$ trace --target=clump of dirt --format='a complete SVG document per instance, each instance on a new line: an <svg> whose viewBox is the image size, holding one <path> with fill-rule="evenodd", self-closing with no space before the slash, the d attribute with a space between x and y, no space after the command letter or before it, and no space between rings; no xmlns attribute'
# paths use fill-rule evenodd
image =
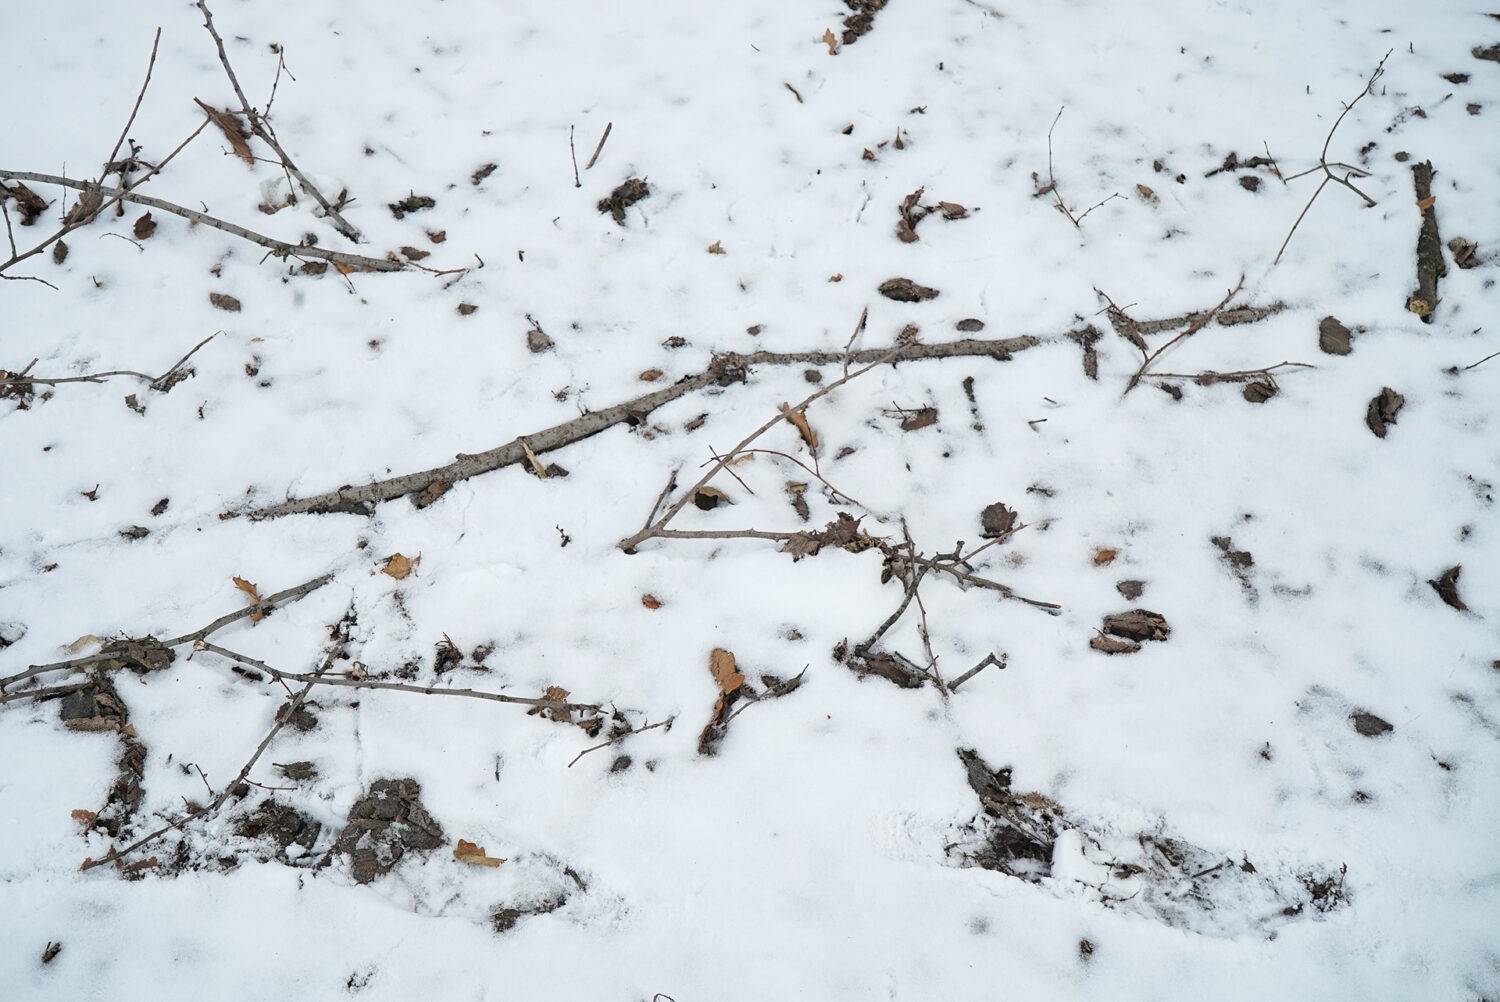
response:
<svg viewBox="0 0 1500 1002"><path fill-rule="evenodd" d="M598 211L602 213L608 212L617 224L623 227L626 222L626 209L652 194L647 181L639 178L629 178L614 189L608 197L600 200L597 204Z"/></svg>
<svg viewBox="0 0 1500 1002"><path fill-rule="evenodd" d="M1350 329L1335 317L1326 315L1319 323L1319 347L1324 353L1338 355L1349 355L1352 350Z"/></svg>
<svg viewBox="0 0 1500 1002"><path fill-rule="evenodd" d="M289 806L269 798L255 810L241 819L236 827L236 834L245 838L264 841L276 848L271 855L285 859L290 857L286 850L297 845L301 851L294 854L299 858L308 855L314 847L322 830L322 824Z"/></svg>
<svg viewBox="0 0 1500 1002"><path fill-rule="evenodd" d="M446 837L441 826L428 812L420 800L420 785L414 778L376 780L350 810L347 823L329 852L349 856L352 876L359 884L367 884L389 873L409 851L429 852L443 845Z"/></svg>
<svg viewBox="0 0 1500 1002"><path fill-rule="evenodd" d="M407 214L434 208L437 202L432 197L424 195L420 196L413 193L399 201L389 204L388 207L397 220L403 219Z"/></svg>
<svg viewBox="0 0 1500 1002"><path fill-rule="evenodd" d="M889 0L844 0L844 4L852 13L843 20L842 43L846 45L854 44L858 39L873 30L875 17L886 5Z"/></svg>
<svg viewBox="0 0 1500 1002"><path fill-rule="evenodd" d="M899 277L887 280L879 285L878 290L880 294L893 301L914 303L933 299L940 295L939 290L921 285L908 278Z"/></svg>
<svg viewBox="0 0 1500 1002"><path fill-rule="evenodd" d="M1405 400L1401 394L1388 387L1384 387L1380 393L1370 401L1367 409L1366 422L1368 428L1379 438L1386 438L1389 426L1397 423L1397 415L1404 406Z"/></svg>
<svg viewBox="0 0 1500 1002"><path fill-rule="evenodd" d="M1170 626L1161 614L1144 609L1136 609L1125 612L1104 616L1100 632L1091 640L1090 646L1094 649L1109 654L1134 653L1140 649L1140 641L1165 641L1171 633Z"/></svg>

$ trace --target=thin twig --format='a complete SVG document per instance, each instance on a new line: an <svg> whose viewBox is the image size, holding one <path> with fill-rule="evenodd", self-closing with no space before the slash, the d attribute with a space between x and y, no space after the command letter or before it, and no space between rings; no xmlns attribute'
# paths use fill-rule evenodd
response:
<svg viewBox="0 0 1500 1002"><path fill-rule="evenodd" d="M231 83L252 131L276 152L286 170L295 176L304 189L313 195L335 226L344 236L357 243L362 240L359 231L345 220L335 207L295 164L276 139L273 131L265 120L249 103L231 65L222 39L214 26L213 17L204 0L197 0L196 6L204 15L204 25L213 38L217 48L220 61Z"/></svg>
<svg viewBox="0 0 1500 1002"><path fill-rule="evenodd" d="M56 385L79 382L101 383L106 378L116 376L128 376L142 379L154 385L162 383L185 364L196 352L221 332L215 332L202 340L177 362L162 374L154 377L146 373L130 370L114 370L78 376L49 378L20 375L0 379L0 385L20 384L31 385Z"/></svg>
<svg viewBox="0 0 1500 1002"><path fill-rule="evenodd" d="M273 238L195 210L156 197L138 194L132 190L99 187L90 182L54 175L31 172L0 170L0 178L32 181L72 188L83 191L96 190L102 195L156 208L245 239L269 249L274 257L322 260L361 271L378 272L392 272L406 270L406 262L294 244Z"/></svg>
<svg viewBox="0 0 1500 1002"><path fill-rule="evenodd" d="M115 161L119 151L126 139L128 131L135 121L143 99L152 77L154 66L157 56L161 32L159 25L156 29L145 78L137 95L131 112L110 154L106 160L106 175L108 171L107 165ZM101 174L100 181L104 179L105 174ZM122 171L122 181L125 179Z"/></svg>
<svg viewBox="0 0 1500 1002"><path fill-rule="evenodd" d="M1273 267L1279 262L1297 229L1328 182L1336 182L1346 187L1362 198L1369 208L1378 204L1372 198L1353 184L1350 179L1356 176L1368 176L1368 172L1341 162L1327 162L1327 154L1335 133L1348 113L1366 96L1373 93L1373 85L1383 75L1385 63L1394 50L1388 50L1365 83L1359 95L1345 105L1327 134L1317 164L1308 170L1286 177L1284 181L1294 180L1318 170L1323 171L1324 177L1298 216L1283 242L1273 262ZM1332 173L1334 166L1344 170L1346 175L1341 178Z"/></svg>
<svg viewBox="0 0 1500 1002"><path fill-rule="evenodd" d="M975 666L950 683L948 687L950 691L956 691L962 684L976 675L986 667L993 665L1002 670L1007 666L1004 657L997 658L995 654L991 652Z"/></svg>
<svg viewBox="0 0 1500 1002"><path fill-rule="evenodd" d="M583 749L569 763L567 768L571 768L580 759L591 752L617 744L629 737L646 731L665 726L669 729L675 720L675 716L622 733L602 743Z"/></svg>
<svg viewBox="0 0 1500 1002"><path fill-rule="evenodd" d="M608 122L590 158L585 167L586 170L591 169L595 164L612 130L612 122Z"/></svg>
<svg viewBox="0 0 1500 1002"><path fill-rule="evenodd" d="M1500 356L1500 350L1481 359L1476 362L1463 367L1460 371L1466 371L1474 369L1490 360Z"/></svg>
<svg viewBox="0 0 1500 1002"><path fill-rule="evenodd" d="M1175 336L1144 358L1139 368L1129 381L1125 390L1126 395L1147 375L1150 367L1158 358L1175 345L1196 333L1209 323L1213 318L1244 286L1244 276L1242 275L1234 288L1230 289L1217 305L1202 314L1187 328Z"/></svg>
<svg viewBox="0 0 1500 1002"><path fill-rule="evenodd" d="M576 151L574 143L574 126L570 123L569 140L570 152L575 180L575 188L581 188L581 182L576 157Z"/></svg>

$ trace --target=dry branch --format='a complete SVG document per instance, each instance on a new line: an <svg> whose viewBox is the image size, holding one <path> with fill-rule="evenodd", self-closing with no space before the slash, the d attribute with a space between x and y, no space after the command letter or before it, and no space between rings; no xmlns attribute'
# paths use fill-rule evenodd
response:
<svg viewBox="0 0 1500 1002"><path fill-rule="evenodd" d="M1138 385L1142 378L1148 375L1150 367L1156 360L1175 345L1196 333L1209 323L1230 300L1241 291L1244 285L1243 274L1234 288L1230 289L1219 303L1203 313L1186 329L1172 338L1154 351L1148 353L1143 350L1144 357L1140 366L1130 379L1125 390L1126 395Z"/></svg>
<svg viewBox="0 0 1500 1002"><path fill-rule="evenodd" d="M1407 300L1407 309L1419 316L1424 323L1431 323L1438 303L1438 279L1447 274L1437 219L1436 200L1432 193L1433 168L1430 161L1412 164L1416 203L1423 218L1416 245L1417 288Z"/></svg>
<svg viewBox="0 0 1500 1002"><path fill-rule="evenodd" d="M233 88L252 132L270 146L280 159L282 165L321 206L340 233L357 243L361 240L360 232L345 220L337 209L294 163L279 142L267 119L250 105L232 68L222 39L214 26L213 17L204 0L197 0L196 6L204 16L204 25L214 40L220 61Z"/></svg>
<svg viewBox="0 0 1500 1002"><path fill-rule="evenodd" d="M37 385L56 385L79 382L100 383L107 378L117 376L128 376L143 379L157 389L170 388L169 378L179 371L195 353L221 332L215 332L202 340L162 374L154 377L146 373L132 370L113 370L77 376L48 378L29 376L24 373L0 378L0 385L11 385L25 388Z"/></svg>
<svg viewBox="0 0 1500 1002"><path fill-rule="evenodd" d="M104 197L132 202L156 208L245 239L267 248L274 257L323 260L358 271L389 272L406 270L406 262L366 256L291 243L273 238L195 210L151 196L134 193L133 188L121 189L99 187L90 182L54 175L20 171L0 170L0 179L27 180L67 187L82 191L93 191ZM38 252L40 247L21 257Z"/></svg>
<svg viewBox="0 0 1500 1002"><path fill-rule="evenodd" d="M727 386L744 380L748 368L753 365L836 364L845 360L844 352L764 352L718 355L707 369L669 386L522 437L537 456L569 446L627 421L639 422L655 409L686 394L714 385ZM460 455L450 464L353 487L345 487L309 497L297 498L239 513L226 513L225 518L240 514L256 520L296 514L327 513L370 514L376 504L426 492L440 494L458 482L525 461L526 453L520 437L484 452ZM1038 337L1023 336L996 340L966 339L944 343L855 351L848 355L853 361L866 363L889 358L890 363L938 358L979 357L1009 360L1013 354L1043 343Z"/></svg>

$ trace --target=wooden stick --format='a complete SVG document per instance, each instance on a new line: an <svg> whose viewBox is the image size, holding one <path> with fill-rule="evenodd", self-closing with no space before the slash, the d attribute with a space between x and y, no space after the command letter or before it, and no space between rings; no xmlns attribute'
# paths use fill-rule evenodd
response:
<svg viewBox="0 0 1500 1002"><path fill-rule="evenodd" d="M1236 286L1227 292L1217 305L1202 314L1187 328L1175 336L1144 358L1139 368L1129 381L1125 390L1126 395L1138 385L1142 378L1148 374L1150 366L1162 355L1176 344L1196 333L1208 324L1213 318L1228 302L1232 298L1242 290L1245 278L1242 274Z"/></svg>
<svg viewBox="0 0 1500 1002"><path fill-rule="evenodd" d="M0 170L0 179L27 180L85 191L96 190L101 195L153 207L234 235L268 248L274 257L323 260L361 271L376 272L390 272L406 270L404 262L294 244L267 236L198 211L154 197L135 193L132 189L116 189L97 186L90 182L54 175L20 171Z"/></svg>
<svg viewBox="0 0 1500 1002"><path fill-rule="evenodd" d="M146 373L130 370L114 370L78 376L49 378L20 375L0 379L0 385L56 385L78 382L100 383L110 376L129 376L142 379L152 384L161 383L183 366L194 354L222 331L218 331L203 339L178 361L161 375L154 377Z"/></svg>
<svg viewBox="0 0 1500 1002"><path fill-rule="evenodd" d="M743 378L743 370L754 365L833 364L843 360L843 352L763 352L719 355L707 369L668 386L523 437L537 456L569 446L688 394L713 385L728 385ZM303 498L295 498L239 513L256 520L298 514L371 514L375 505L424 491L437 481L450 485L527 460L519 437L482 453L458 455L454 463ZM855 351L850 356L855 362L900 361L958 357L985 357L1006 361L1015 353L1044 343L1038 337L1024 336L990 341L967 339L943 343Z"/></svg>
<svg viewBox="0 0 1500 1002"><path fill-rule="evenodd" d="M595 164L612 130L612 120L607 124L594 150L592 155L586 165L585 170L591 169Z"/></svg>
<svg viewBox="0 0 1500 1002"><path fill-rule="evenodd" d="M220 61L231 83L252 131L276 152L282 164L315 199L324 210L338 231L355 243L361 242L361 236L358 230L346 221L335 207L295 164L277 140L272 129L264 119L249 103L232 68L222 39L215 28L212 15L204 0L197 0L196 6L204 14L204 25L213 38L217 48Z"/></svg>

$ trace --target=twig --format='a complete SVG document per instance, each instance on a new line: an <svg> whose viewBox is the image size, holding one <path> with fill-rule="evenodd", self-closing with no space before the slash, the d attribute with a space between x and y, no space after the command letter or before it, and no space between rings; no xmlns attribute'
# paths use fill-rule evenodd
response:
<svg viewBox="0 0 1500 1002"><path fill-rule="evenodd" d="M243 783L263 753L278 733L294 716L314 686L314 682L308 682L276 715L273 725L233 781L226 785L215 799L205 806L193 810L122 849L114 849L98 860L86 859L79 869L86 871L96 866L121 859L171 831L177 829L197 818L217 811L239 785ZM336 656L335 652L329 652L317 674L327 671Z"/></svg>
<svg viewBox="0 0 1500 1002"><path fill-rule="evenodd" d="M1188 379L1207 385L1217 382L1237 383L1260 377L1268 377L1277 370L1288 368L1306 369L1317 368L1312 364L1288 361L1283 361L1272 365L1260 368L1227 372L1208 370L1198 373L1174 373L1152 372L1147 374L1142 378L1173 379Z"/></svg>
<svg viewBox="0 0 1500 1002"><path fill-rule="evenodd" d="M417 685L334 674L289 672L276 669L261 661L200 639L194 643L194 650L210 652L263 672L277 681L294 681L318 685L405 692L414 694L452 696L565 711L598 711L601 707L597 704L576 703L546 698L522 697L480 690Z"/></svg>
<svg viewBox="0 0 1500 1002"><path fill-rule="evenodd" d="M108 172L108 165L115 161L119 151L126 139L129 130L135 120L147 89L151 80L157 55L161 33L161 28L157 26L148 63L146 74L130 114L110 154L105 162L106 166L105 174L100 174L100 183ZM122 171L122 181L127 180Z"/></svg>
<svg viewBox="0 0 1500 1002"><path fill-rule="evenodd" d="M1218 304L1202 314L1191 325L1145 357L1137 371L1130 379L1125 390L1126 395L1147 375L1150 367L1159 357L1175 345L1196 333L1209 323L1216 314L1237 294L1242 290L1244 283L1243 274L1235 287L1228 291Z"/></svg>
<svg viewBox="0 0 1500 1002"><path fill-rule="evenodd" d="M126 197L128 193L139 187L160 172L194 139L208 126L209 120L206 116L204 121L165 158L134 182L127 185L108 201L103 203L93 216L83 215L71 224L66 223L56 233L24 253L14 255L8 260L0 264L0 273L21 261L38 254L72 231L87 224ZM17 179L24 176L18 172L0 170L0 179ZM69 187L78 187L83 182L70 182ZM85 187L79 190L89 190Z"/></svg>
<svg viewBox="0 0 1500 1002"><path fill-rule="evenodd" d="M621 541L618 546L627 553L633 553L637 546L666 526L694 497L700 488L706 486L728 461L766 432L785 420L785 415L779 411L775 416L754 431L722 458L690 488L681 495L654 524ZM853 379L895 358L903 349L897 348L867 365L817 390L796 406L792 411L805 411L806 407Z"/></svg>
<svg viewBox="0 0 1500 1002"><path fill-rule="evenodd" d="M534 452L539 455L577 443L618 424L639 420L640 416L689 393L712 386L742 381L749 367L756 365L835 364L844 357L841 352L764 352L718 355L705 371L680 379L674 384L524 436ZM374 505L410 495L419 495L437 482L450 485L526 460L518 438L483 452L459 455L455 461L442 466L307 497L294 498L241 513L255 520L297 514L320 513L370 514ZM894 350L884 348L855 351L849 357L856 363L887 360L894 362L953 357L986 357L1004 361L1017 352L1042 344L1041 338L1025 336L990 341L970 339L933 344L906 345Z"/></svg>
<svg viewBox="0 0 1500 1002"><path fill-rule="evenodd" d="M114 370L78 376L49 378L20 375L0 379L0 385L55 385L78 382L101 383L106 377L121 376L129 376L145 380L155 386L162 383L185 364L196 352L221 332L215 332L202 340L163 374L154 377L146 373L130 370Z"/></svg>
<svg viewBox="0 0 1500 1002"><path fill-rule="evenodd" d="M612 122L608 122L590 158L585 167L586 170L591 169L595 164L612 130Z"/></svg>
<svg viewBox="0 0 1500 1002"><path fill-rule="evenodd" d="M993 665L1002 670L1007 666L1004 657L997 657L992 651L975 666L950 683L948 687L950 691L956 691L962 684L976 675L986 667Z"/></svg>
<svg viewBox="0 0 1500 1002"><path fill-rule="evenodd" d="M267 248L278 258L319 259L361 271L392 272L406 270L406 262L371 257L281 241L198 211L154 197L135 193L132 189L119 189L99 187L90 182L54 175L20 171L0 170L0 179L28 180L86 191L94 190L102 195L156 208L245 239Z"/></svg>
<svg viewBox="0 0 1500 1002"><path fill-rule="evenodd" d="M245 607L220 617L200 629L162 642L165 647L174 647L204 639L226 626L257 613L264 613L282 605L296 601L331 581L334 576L330 572L291 588L275 593ZM25 671L0 679L0 692L15 683L53 671L74 670L118 658L118 652L101 652L92 655L55 663L29 666ZM23 695L34 695L34 690Z"/></svg>
<svg viewBox="0 0 1500 1002"><path fill-rule="evenodd" d="M901 617L913 599L922 579L931 568L931 565L922 565L915 570L907 584L902 600L894 611L882 622L868 639L854 648L855 653L862 655L868 654L885 634Z"/></svg>
<svg viewBox="0 0 1500 1002"><path fill-rule="evenodd" d="M232 68L222 39L214 26L212 15L206 4L206 0L197 0L196 6L204 15L204 25L213 38L217 48L220 61L230 81L252 131L276 152L283 165L314 198L319 203L335 226L344 236L357 243L362 240L359 231L345 220L337 209L307 177L302 173L276 139L273 131L265 120L249 103Z"/></svg>
<svg viewBox="0 0 1500 1002"><path fill-rule="evenodd" d="M803 104L804 101L799 91L792 85L788 82L784 82L784 87L793 94L799 104Z"/></svg>
<svg viewBox="0 0 1500 1002"><path fill-rule="evenodd" d="M1461 371L1466 371L1474 369L1490 360L1500 356L1500 351L1497 351L1469 365L1462 367Z"/></svg>
<svg viewBox="0 0 1500 1002"><path fill-rule="evenodd" d="M569 762L567 769L571 767L584 756L594 751L617 744L629 737L646 731L665 726L669 729L675 720L675 716L622 733L602 743L583 749Z"/></svg>
<svg viewBox="0 0 1500 1002"><path fill-rule="evenodd" d="M1360 196L1370 208L1378 203L1351 183L1351 178L1358 176L1367 176L1367 172L1340 162L1330 164L1327 160L1328 150L1334 135L1346 116L1358 102L1373 91L1373 85L1384 73L1383 67L1393 50L1388 50L1366 82L1359 95L1346 104L1328 132L1320 154L1318 164L1308 170L1283 178L1288 182L1318 170L1322 170L1324 177L1298 216L1283 242L1273 262L1273 267L1279 262L1297 229L1327 184L1333 181L1341 184ZM1346 175L1341 178L1333 173L1334 166L1344 170Z"/></svg>
<svg viewBox="0 0 1500 1002"><path fill-rule="evenodd" d="M570 156L572 160L573 171L575 176L575 188L581 188L581 183L576 157L576 152L574 144L574 126L570 124L569 140L570 152Z"/></svg>
<svg viewBox="0 0 1500 1002"><path fill-rule="evenodd" d="M854 342L866 327L868 316L868 304L862 310L859 320L844 348L843 373L846 377L849 371L850 355Z"/></svg>
<svg viewBox="0 0 1500 1002"><path fill-rule="evenodd" d="M1081 229L1081 222L1087 215L1109 201L1122 196L1117 192L1095 204L1080 215L1076 215L1069 209L1060 193L1055 177L1053 155L1053 132L1065 109L1065 105L1059 109L1047 134L1049 182L1045 190L1054 196L1054 206L1067 217L1077 229Z"/></svg>

